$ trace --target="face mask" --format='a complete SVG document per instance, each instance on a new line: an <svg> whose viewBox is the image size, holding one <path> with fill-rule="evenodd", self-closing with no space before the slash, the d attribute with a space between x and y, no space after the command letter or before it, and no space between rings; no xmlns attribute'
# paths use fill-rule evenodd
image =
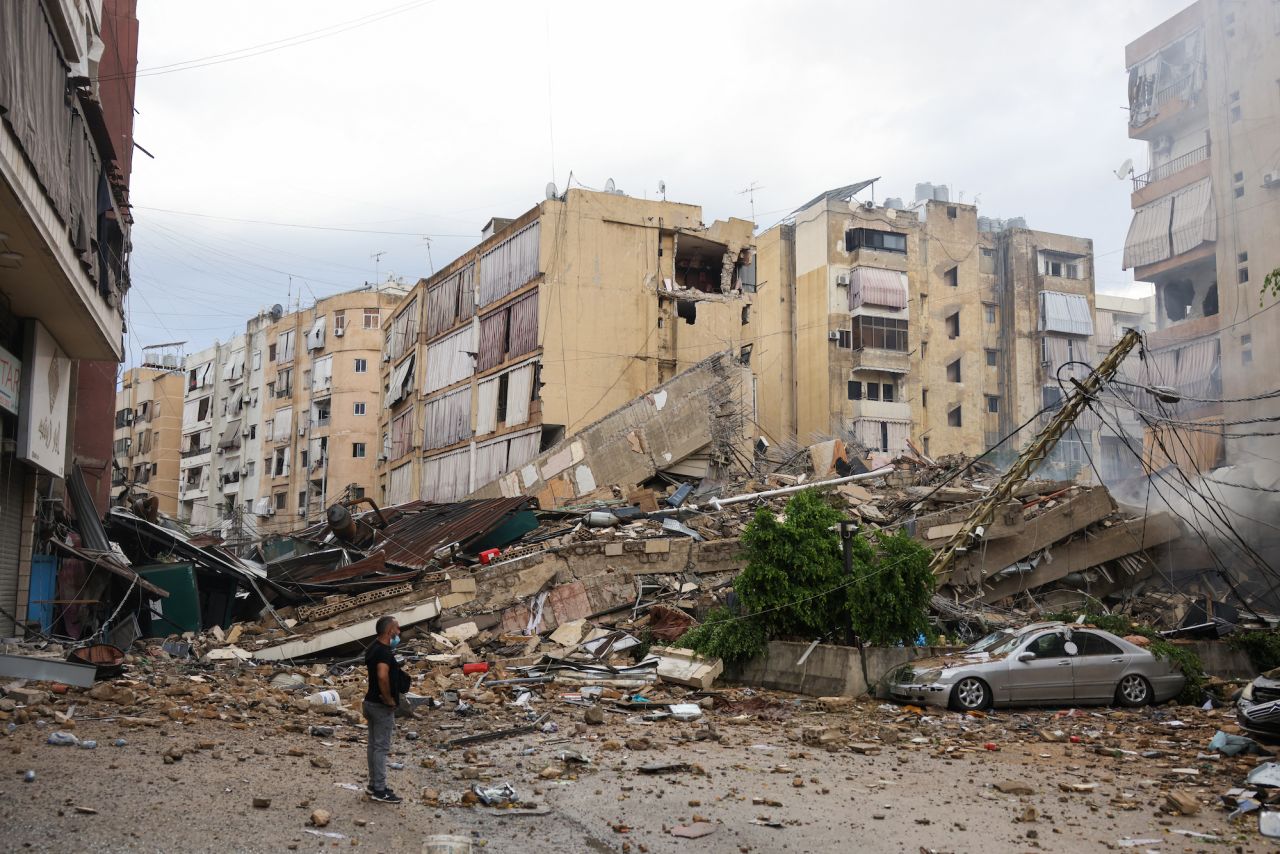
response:
<svg viewBox="0 0 1280 854"><path fill-rule="evenodd" d="M398 646L400 642L400 636L396 634L390 641L390 647L394 649L394 648Z"/></svg>

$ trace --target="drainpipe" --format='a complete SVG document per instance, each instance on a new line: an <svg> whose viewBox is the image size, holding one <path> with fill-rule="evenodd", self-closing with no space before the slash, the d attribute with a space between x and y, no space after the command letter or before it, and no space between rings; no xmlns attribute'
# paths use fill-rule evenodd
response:
<svg viewBox="0 0 1280 854"><path fill-rule="evenodd" d="M887 465L869 472L833 479L802 484L770 490L744 494L727 498L712 498L707 505L716 511L730 505L760 499L790 494L814 487L832 486L872 479L892 473L895 468L891 465Z"/></svg>

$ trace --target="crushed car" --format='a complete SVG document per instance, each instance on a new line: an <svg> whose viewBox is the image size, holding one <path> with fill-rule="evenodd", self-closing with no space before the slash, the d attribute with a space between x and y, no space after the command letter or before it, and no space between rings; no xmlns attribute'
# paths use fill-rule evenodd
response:
<svg viewBox="0 0 1280 854"><path fill-rule="evenodd" d="M891 671L886 680L889 697L897 702L947 707L960 711L976 711L996 706L1115 704L1131 707L1163 702L1176 697L1184 688L1185 678L1177 666L1154 655L1146 649L1098 628L1055 622L1032 624L1016 630L995 632L958 653L914 661Z"/></svg>
<svg viewBox="0 0 1280 854"><path fill-rule="evenodd" d="M1280 667L1265 672L1256 678L1240 692L1236 702L1237 722L1248 734L1260 740L1271 742L1280 742Z"/></svg>

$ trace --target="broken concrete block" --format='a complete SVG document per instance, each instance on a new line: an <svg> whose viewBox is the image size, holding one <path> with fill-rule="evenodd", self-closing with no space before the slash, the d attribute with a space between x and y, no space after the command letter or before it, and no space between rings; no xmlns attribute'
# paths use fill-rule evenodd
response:
<svg viewBox="0 0 1280 854"><path fill-rule="evenodd" d="M604 549L604 554L607 556L616 557L624 554L624 544L620 542L610 542L605 544Z"/></svg>
<svg viewBox="0 0 1280 854"><path fill-rule="evenodd" d="M1168 810L1185 816L1196 815L1200 809L1200 804L1194 796L1182 790L1175 790L1165 794L1165 805Z"/></svg>
<svg viewBox="0 0 1280 854"><path fill-rule="evenodd" d="M662 554L670 552L671 544L669 539L663 538L653 538L644 540L644 551L648 554Z"/></svg>
<svg viewBox="0 0 1280 854"><path fill-rule="evenodd" d="M469 603L475 599L475 593L450 593L440 597L440 605L441 609L451 609L460 607Z"/></svg>
<svg viewBox="0 0 1280 854"><path fill-rule="evenodd" d="M450 578L450 593L456 594L461 593L475 594L477 591L477 585L475 577L467 577L463 578Z"/></svg>
<svg viewBox="0 0 1280 854"><path fill-rule="evenodd" d="M552 642L563 647L572 647L577 645L582 639L586 623L585 618L561 624L549 637Z"/></svg>
<svg viewBox="0 0 1280 854"><path fill-rule="evenodd" d="M443 630L443 634L451 640L459 642L464 641L478 634L479 630L474 622L467 622L452 626Z"/></svg>
<svg viewBox="0 0 1280 854"><path fill-rule="evenodd" d="M1005 781L994 784L994 787L1001 793L1019 796L1027 796L1034 795L1035 791L1033 787L1024 782L1018 781Z"/></svg>
<svg viewBox="0 0 1280 854"><path fill-rule="evenodd" d="M657 675L662 681L703 690L710 689L716 678L722 674L724 668L721 660L717 658L705 658L690 650L667 647L653 647L650 654L658 658Z"/></svg>

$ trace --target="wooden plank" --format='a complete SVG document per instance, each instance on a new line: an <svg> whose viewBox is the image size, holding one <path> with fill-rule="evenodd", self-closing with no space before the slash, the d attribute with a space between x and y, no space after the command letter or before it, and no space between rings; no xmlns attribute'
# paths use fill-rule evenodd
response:
<svg viewBox="0 0 1280 854"><path fill-rule="evenodd" d="M996 582L983 594L983 601L990 603L1024 590L1028 590L1060 579L1073 572L1082 571L1133 553L1171 541L1181 535L1181 530L1172 515L1162 511L1141 519L1129 520L1100 531L1094 536L1080 536L1062 546L1052 549L1052 561L1043 562L1030 573L1009 577Z"/></svg>

